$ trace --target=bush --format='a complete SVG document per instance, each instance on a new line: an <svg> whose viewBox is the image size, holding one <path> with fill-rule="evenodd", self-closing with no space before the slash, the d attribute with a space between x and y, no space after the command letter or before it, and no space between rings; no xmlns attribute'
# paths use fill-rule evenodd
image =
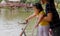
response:
<svg viewBox="0 0 60 36"><path fill-rule="evenodd" d="M2 0L0 0L1 3Z"/></svg>

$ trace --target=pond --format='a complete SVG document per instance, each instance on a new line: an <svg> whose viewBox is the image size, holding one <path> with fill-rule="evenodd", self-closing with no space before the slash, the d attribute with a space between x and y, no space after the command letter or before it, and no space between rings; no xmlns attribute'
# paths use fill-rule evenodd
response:
<svg viewBox="0 0 60 36"><path fill-rule="evenodd" d="M21 30L25 25L17 23L23 21L24 19L33 13L34 12L29 11L31 12L26 12L24 8L13 8L15 9L11 8L0 8L0 36L19 36L22 30ZM27 35L31 35L32 31L31 32L32 28L31 26L33 26L35 21L34 22L35 17L33 20L29 22L29 26L27 27L26 32ZM24 35L23 34L23 36L24 36Z"/></svg>

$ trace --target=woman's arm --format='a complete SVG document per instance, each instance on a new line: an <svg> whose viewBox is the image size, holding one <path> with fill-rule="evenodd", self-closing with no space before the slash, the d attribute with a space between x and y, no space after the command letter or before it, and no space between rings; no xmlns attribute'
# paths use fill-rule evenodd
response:
<svg viewBox="0 0 60 36"><path fill-rule="evenodd" d="M44 17L44 20L48 22L52 21L52 13L48 13L46 17Z"/></svg>
<svg viewBox="0 0 60 36"><path fill-rule="evenodd" d="M52 19L52 13L48 13L47 16L44 16L44 14L40 14L37 22L35 26L35 29L37 27L42 20L44 20L48 22L50 22Z"/></svg>

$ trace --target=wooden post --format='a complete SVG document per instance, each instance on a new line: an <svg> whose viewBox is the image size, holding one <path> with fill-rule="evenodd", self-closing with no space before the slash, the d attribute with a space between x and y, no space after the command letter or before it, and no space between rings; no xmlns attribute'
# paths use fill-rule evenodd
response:
<svg viewBox="0 0 60 36"><path fill-rule="evenodd" d="M24 36L26 36L25 30L23 31L21 31L23 32L19 35L22 36L24 33ZM23 28L21 29L23 30Z"/></svg>

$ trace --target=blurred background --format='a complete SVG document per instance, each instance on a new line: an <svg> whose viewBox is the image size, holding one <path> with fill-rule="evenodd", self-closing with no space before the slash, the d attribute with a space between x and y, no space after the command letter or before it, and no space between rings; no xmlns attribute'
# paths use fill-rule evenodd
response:
<svg viewBox="0 0 60 36"><path fill-rule="evenodd" d="M26 26L22 24L17 23L19 22L23 22L23 20L34 12L32 8L32 4L37 3L35 2L39 2L39 0L0 0L0 36L19 36L22 30L20 30ZM35 22L36 18L34 18L27 24L29 24L26 30L25 31L25 32L27 36L31 36L33 27L36 22L36 20ZM60 16L60 0L55 0L55 5L57 10ZM38 32L36 30L38 29L35 29L34 34L34 36L36 36L36 32ZM24 35L23 34L23 36L24 36Z"/></svg>

